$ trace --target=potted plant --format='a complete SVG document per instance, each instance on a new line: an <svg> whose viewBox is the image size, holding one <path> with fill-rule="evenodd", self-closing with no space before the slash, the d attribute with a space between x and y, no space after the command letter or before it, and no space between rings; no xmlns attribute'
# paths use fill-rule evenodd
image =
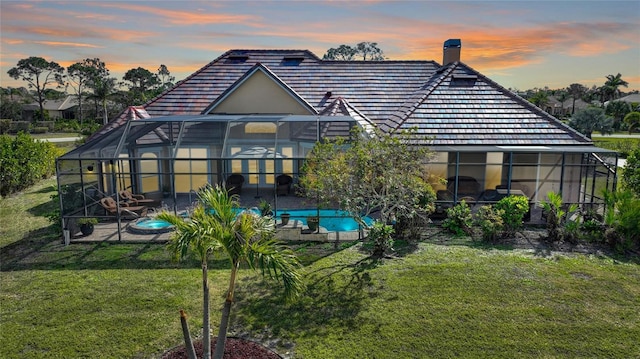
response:
<svg viewBox="0 0 640 359"><path fill-rule="evenodd" d="M283 226L287 225L290 219L290 214L286 212L285 212L280 215L281 219L281 223Z"/></svg>
<svg viewBox="0 0 640 359"><path fill-rule="evenodd" d="M319 216L308 216L307 219L307 225L310 231L311 230L313 232L317 231L319 227L319 220L320 220Z"/></svg>
<svg viewBox="0 0 640 359"><path fill-rule="evenodd" d="M94 225L98 223L98 219L91 217L86 217L82 218L78 218L77 223L80 227L81 233L85 236L87 236L93 233L94 229Z"/></svg>

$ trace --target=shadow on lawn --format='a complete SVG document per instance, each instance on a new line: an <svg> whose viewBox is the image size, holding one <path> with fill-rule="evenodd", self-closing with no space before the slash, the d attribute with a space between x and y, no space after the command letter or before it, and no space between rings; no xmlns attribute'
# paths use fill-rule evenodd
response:
<svg viewBox="0 0 640 359"><path fill-rule="evenodd" d="M308 274L306 279L307 287L305 293L291 304L285 303L280 289L274 290L274 284L269 281L257 280L253 277L244 279L238 286L236 294L237 306L232 312L234 327L241 328L248 328L252 336L273 336L284 338L295 336L321 336L328 331L335 332L337 327L347 331L364 325L366 320L357 316L367 299L378 295L380 289L373 284L368 270L382 264L383 260L379 260L368 257L354 264L338 265L322 268Z"/></svg>
<svg viewBox="0 0 640 359"><path fill-rule="evenodd" d="M166 244L162 243L127 244L103 242L71 244L67 246L63 245L57 233L53 234L52 226L44 228L30 232L21 240L0 248L0 271L41 270L77 270L92 269L96 270L113 269L154 269L177 268L200 268L199 260L187 259L176 263L166 249ZM228 260L221 259L210 262L209 267L213 269L219 269L228 268Z"/></svg>

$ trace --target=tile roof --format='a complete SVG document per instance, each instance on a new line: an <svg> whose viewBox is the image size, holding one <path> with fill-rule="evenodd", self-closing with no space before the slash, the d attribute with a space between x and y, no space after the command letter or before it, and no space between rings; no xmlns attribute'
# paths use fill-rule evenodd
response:
<svg viewBox="0 0 640 359"><path fill-rule="evenodd" d="M389 126L395 125L393 130L417 128L416 135L427 143L435 145L541 145L566 145L587 144L591 141L542 110L462 63L457 62L446 66L410 98L414 103L409 101L385 122Z"/></svg>
<svg viewBox="0 0 640 359"><path fill-rule="evenodd" d="M174 115L198 115L206 112L249 72L261 67L321 114L339 113L358 117L359 121L372 122L388 132L416 126L423 139L433 137L432 141L424 141L437 145L466 144L491 145L590 145L591 141L563 124L558 120L462 63L458 62L444 66L432 61L332 61L322 60L308 50L230 50L143 106L151 117ZM125 112L119 118L127 117Z"/></svg>

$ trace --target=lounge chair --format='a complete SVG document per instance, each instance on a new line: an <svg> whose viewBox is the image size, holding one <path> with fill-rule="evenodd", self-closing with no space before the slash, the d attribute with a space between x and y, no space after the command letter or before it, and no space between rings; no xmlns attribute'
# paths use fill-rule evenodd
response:
<svg viewBox="0 0 640 359"><path fill-rule="evenodd" d="M119 207L115 200L110 197L104 197L99 202L109 215L117 215L119 212L121 216L137 218L146 216L147 212L147 206L131 206L125 202L121 202Z"/></svg>
<svg viewBox="0 0 640 359"><path fill-rule="evenodd" d="M243 176L239 174L230 174L232 175L228 176L225 182L225 187L229 194L229 195L233 195L235 194L239 195L241 194L242 186L245 180L244 176Z"/></svg>
<svg viewBox="0 0 640 359"><path fill-rule="evenodd" d="M148 199L143 195L138 194L134 194L129 190L123 190L119 192L120 198L123 201L128 204L132 204L137 206L142 205L150 205L157 201L153 200L155 199Z"/></svg>
<svg viewBox="0 0 640 359"><path fill-rule="evenodd" d="M276 177L276 191L277 195L285 195L290 194L291 188L291 186L293 182L293 178L290 176L286 174L282 174Z"/></svg>

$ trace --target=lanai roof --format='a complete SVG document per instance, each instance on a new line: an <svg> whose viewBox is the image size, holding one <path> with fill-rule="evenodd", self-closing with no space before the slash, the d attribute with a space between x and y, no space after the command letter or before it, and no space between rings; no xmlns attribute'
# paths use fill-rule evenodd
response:
<svg viewBox="0 0 640 359"><path fill-rule="evenodd" d="M356 120L369 120L388 132L417 126L420 138L433 146L468 145L551 145L558 146L593 145L590 140L562 123L550 115L461 62L441 66L434 61L332 61L322 60L308 50L230 50L156 98L145 104L144 108L151 117L174 115L192 115L205 114L210 107L228 93L230 87L257 66L266 69L319 113L355 116ZM105 133L128 120L125 112L115 122L98 133Z"/></svg>

